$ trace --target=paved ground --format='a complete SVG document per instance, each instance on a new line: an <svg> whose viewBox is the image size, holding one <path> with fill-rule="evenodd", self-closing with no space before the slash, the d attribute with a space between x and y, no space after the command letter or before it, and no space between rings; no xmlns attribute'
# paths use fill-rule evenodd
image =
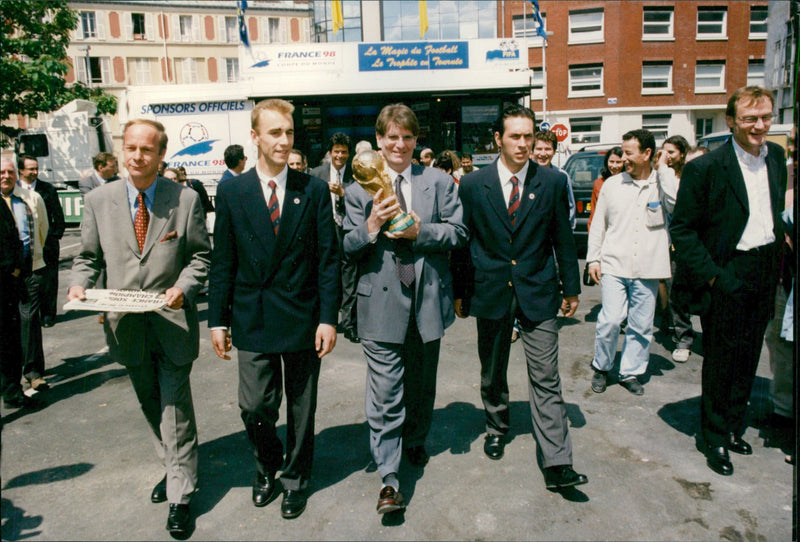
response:
<svg viewBox="0 0 800 542"><path fill-rule="evenodd" d="M458 320L443 339L433 428L427 444L432 459L424 471L404 464L400 485L410 505L404 515L382 518L374 512L380 480L369 457L364 410L365 367L359 347L343 340L322 364L317 421L317 444L311 495L306 513L292 521L281 519L279 500L263 509L253 508L249 496L254 468L236 403L236 364L215 358L205 329L192 377L200 440L200 489L192 504L196 521L192 540L686 540L775 541L791 539L796 474L773 441L767 420L769 369L764 355L751 401L750 425L745 436L756 452L750 457L733 456L735 475L725 478L710 471L696 448L700 371L699 341L688 364L674 365L660 335L652 350L645 395L637 398L615 384L600 396L589 389L594 323L599 306L599 287L586 288L576 317L562 322L560 364L578 471L589 475L589 484L563 494L546 491L536 457L529 418L522 346L514 344L509 372L512 407L512 439L501 462L491 461L482 454L483 416L479 394L475 323L473 319ZM53 389L38 395L47 405L37 412L4 411L2 442L2 540L170 540L164 528L168 508L149 503L149 491L162 475L125 370L107 357L101 328L92 314L69 313L45 333L46 372ZM66 272L77 248L77 232L70 230L63 243L61 284L66 286Z"/></svg>

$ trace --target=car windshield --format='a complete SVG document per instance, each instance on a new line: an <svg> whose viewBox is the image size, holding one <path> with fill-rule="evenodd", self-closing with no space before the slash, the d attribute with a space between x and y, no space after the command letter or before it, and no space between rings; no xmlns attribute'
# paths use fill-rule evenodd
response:
<svg viewBox="0 0 800 542"><path fill-rule="evenodd" d="M604 153L594 152L583 152L570 156L564 168L572 180L574 189L587 189L591 190L594 180L598 178L603 167L604 157Z"/></svg>

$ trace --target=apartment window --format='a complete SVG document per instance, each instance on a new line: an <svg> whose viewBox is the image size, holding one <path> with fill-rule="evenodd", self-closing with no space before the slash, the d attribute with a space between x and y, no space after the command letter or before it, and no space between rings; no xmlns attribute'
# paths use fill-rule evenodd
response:
<svg viewBox="0 0 800 542"><path fill-rule="evenodd" d="M151 84L151 71L150 67L151 59L147 58L132 58L130 60L132 68L128 71L132 76L131 84L140 85Z"/></svg>
<svg viewBox="0 0 800 542"><path fill-rule="evenodd" d="M597 64L591 65L571 66L569 70L569 93L568 97L591 96L599 96L603 94L603 64Z"/></svg>
<svg viewBox="0 0 800 542"><path fill-rule="evenodd" d="M542 99L544 95L544 73L543 68L539 67L532 68L531 91L531 99Z"/></svg>
<svg viewBox="0 0 800 542"><path fill-rule="evenodd" d="M596 143L600 142L601 125L602 117L591 117L589 118L570 118L571 134L571 142L581 144Z"/></svg>
<svg viewBox="0 0 800 542"><path fill-rule="evenodd" d="M180 15L178 21L180 41L192 41L194 37L194 32L193 17L190 15Z"/></svg>
<svg viewBox="0 0 800 542"><path fill-rule="evenodd" d="M514 38L528 38L528 47L537 46L541 46L544 40L538 33L539 25L533 16L513 15L513 28ZM540 13L545 29L546 27L546 17L544 13Z"/></svg>
<svg viewBox="0 0 800 542"><path fill-rule="evenodd" d="M178 83L188 84L190 83L198 83L197 67L196 58L183 58L181 59L175 59L176 65L176 70L178 77Z"/></svg>
<svg viewBox="0 0 800 542"><path fill-rule="evenodd" d="M702 93L724 92L725 88L724 86L725 66L723 61L698 61L695 73L695 93Z"/></svg>
<svg viewBox="0 0 800 542"><path fill-rule="evenodd" d="M237 43L239 39L238 24L237 18L232 16L225 16L224 19L224 34L222 34L226 43Z"/></svg>
<svg viewBox="0 0 800 542"><path fill-rule="evenodd" d="M146 34L145 15L142 13L132 13L131 16L133 40L143 40L146 38Z"/></svg>
<svg viewBox="0 0 800 542"><path fill-rule="evenodd" d="M747 86L765 86L765 64L764 60L749 60L748 64L747 81Z"/></svg>
<svg viewBox="0 0 800 542"><path fill-rule="evenodd" d="M723 7L702 7L698 7L697 30L697 40L714 39L722 39L726 38L727 26L727 9Z"/></svg>
<svg viewBox="0 0 800 542"><path fill-rule="evenodd" d="M674 39L674 29L673 22L674 12L672 8L659 7L655 8L645 7L643 13L643 30L642 32L643 40L647 41L670 40Z"/></svg>
<svg viewBox="0 0 800 542"><path fill-rule="evenodd" d="M89 85L94 85L109 84L111 81L110 68L110 59L107 57L77 57L74 64L75 70L76 80Z"/></svg>
<svg viewBox="0 0 800 542"><path fill-rule="evenodd" d="M646 129L652 133L656 141L656 145L661 145L667 137L669 124L672 115L654 114L649 115L643 115L642 120L642 128Z"/></svg>
<svg viewBox="0 0 800 542"><path fill-rule="evenodd" d="M604 39L603 24L604 20L604 14L603 9L593 9L589 10L569 11L569 21L568 44L602 42Z"/></svg>
<svg viewBox="0 0 800 542"><path fill-rule="evenodd" d="M268 17L268 38L270 43L285 43L287 40L284 26L281 19L276 17Z"/></svg>
<svg viewBox="0 0 800 542"><path fill-rule="evenodd" d="M663 94L672 92L672 62L644 62L642 69L642 94Z"/></svg>
<svg viewBox="0 0 800 542"><path fill-rule="evenodd" d="M238 58L225 58L226 74L226 80L230 83L239 81L239 62Z"/></svg>
<svg viewBox="0 0 800 542"><path fill-rule="evenodd" d="M698 139L713 132L713 118L697 118L696 121L696 125L695 138Z"/></svg>
<svg viewBox="0 0 800 542"><path fill-rule="evenodd" d="M750 16L749 39L767 39L767 28L768 6L750 6Z"/></svg>
<svg viewBox="0 0 800 542"><path fill-rule="evenodd" d="M95 38L104 39L104 31L101 20L97 16L96 12L92 11L81 11L79 14L79 39Z"/></svg>

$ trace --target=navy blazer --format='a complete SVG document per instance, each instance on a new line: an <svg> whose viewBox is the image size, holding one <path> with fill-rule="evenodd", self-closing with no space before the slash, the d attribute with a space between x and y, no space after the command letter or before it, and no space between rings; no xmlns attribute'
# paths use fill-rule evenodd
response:
<svg viewBox="0 0 800 542"><path fill-rule="evenodd" d="M237 181L219 184L216 202L215 240L209 279L209 327L230 326L233 345L242 350L263 353L281 353L313 349L316 329L320 322L336 326L340 301L340 283L337 236L332 214L329 190L326 183L289 168L278 236L273 231L258 175L254 168L238 176Z"/></svg>
<svg viewBox="0 0 800 542"><path fill-rule="evenodd" d="M491 165L462 177L458 192L464 209L464 222L470 233L469 252L461 251L454 253L453 263L456 297L469 300L469 314L480 318L499 319L507 313L514 292L526 318L532 321L542 321L556 317L564 296L577 296L580 292L580 276L575 245L569 222L569 206L566 177L556 170L540 167L530 160L515 226L511 225L495 162Z"/></svg>
<svg viewBox="0 0 800 542"><path fill-rule="evenodd" d="M710 302L710 288L707 283L716 276L719 286L733 291L739 282L726 267L732 260L749 216L749 208L746 188L732 142L730 141L717 149L686 164L683 170L675 208L670 225L670 233L675 252L677 267L673 282L677 295L677 303L696 314L703 314ZM766 160L776 243L783 243L783 229L780 215L783 209L787 178L784 151L778 144L767 142L768 154Z"/></svg>

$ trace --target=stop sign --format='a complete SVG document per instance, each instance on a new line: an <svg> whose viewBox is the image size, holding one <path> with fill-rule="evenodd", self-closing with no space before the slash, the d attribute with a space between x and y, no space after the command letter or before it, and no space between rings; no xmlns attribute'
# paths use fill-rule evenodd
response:
<svg viewBox="0 0 800 542"><path fill-rule="evenodd" d="M563 124L557 124L552 127L552 131L556 136L558 142L562 142L566 140L569 134L569 129Z"/></svg>

